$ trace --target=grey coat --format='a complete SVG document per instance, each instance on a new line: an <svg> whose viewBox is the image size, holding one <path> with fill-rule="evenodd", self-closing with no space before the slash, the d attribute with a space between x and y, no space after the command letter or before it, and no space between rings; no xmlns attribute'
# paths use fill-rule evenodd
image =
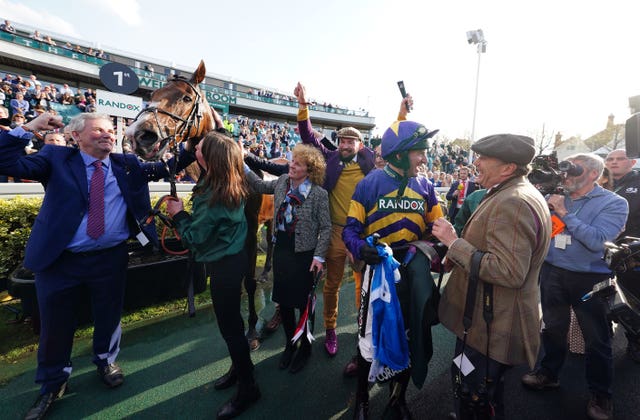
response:
<svg viewBox="0 0 640 420"><path fill-rule="evenodd" d="M295 252L301 252L314 250L314 256L325 258L328 249L330 237L331 225L328 196L327 191L320 186L313 184L308 196L303 203L297 210L298 221L295 227ZM268 181L262 180L252 172L248 172L246 176L252 189L258 193L274 195L274 221L281 203L285 200L289 175L285 174L274 180Z"/></svg>

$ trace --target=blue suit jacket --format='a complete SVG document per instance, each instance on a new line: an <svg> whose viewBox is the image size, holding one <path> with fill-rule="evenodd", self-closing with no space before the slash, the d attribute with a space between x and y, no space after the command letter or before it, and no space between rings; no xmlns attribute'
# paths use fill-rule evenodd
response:
<svg viewBox="0 0 640 420"><path fill-rule="evenodd" d="M88 186L85 165L78 149L58 146L44 146L38 153L24 156L23 152L28 140L13 137L6 132L0 132L0 174L40 181L45 186L45 196L39 213L32 228L31 234L26 247L24 265L35 272L43 271L59 257L70 242L88 209ZM167 165L162 162L141 163L134 154L110 154L113 171L127 206L127 219L131 235L135 236L140 230L137 222L148 216L150 209L148 182L158 180L168 176ZM194 154L181 149L178 171L196 159ZM145 235L153 242L157 243L157 236L154 225L143 228Z"/></svg>

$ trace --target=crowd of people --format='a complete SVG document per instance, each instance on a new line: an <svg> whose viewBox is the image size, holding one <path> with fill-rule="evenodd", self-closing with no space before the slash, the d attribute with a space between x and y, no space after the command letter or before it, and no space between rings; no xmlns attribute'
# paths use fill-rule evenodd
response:
<svg viewBox="0 0 640 420"><path fill-rule="evenodd" d="M194 184L192 213L186 212L181 200L169 201L167 209L195 260L206 265L216 319L232 360L229 372L214 382L216 390L238 385L236 394L216 413L219 420L238 416L261 398L240 313L240 293L243 274L237 267L246 265L244 204L249 190L274 195L274 299L285 333L285 343L277 366L297 374L309 362L312 350L310 331L305 330L309 295L322 271L324 350L330 357L338 354L338 299L346 264L352 264L358 317L358 341L343 375L356 378L354 419L369 418L369 387L372 382L390 383L388 410L396 418L412 418L405 396L411 380L419 389L424 383L433 352L431 326L439 322L455 335L455 351L451 371L455 419L504 419L505 373L513 366L527 364L532 370L521 378L523 385L534 390L560 387L558 377L566 354L570 309L574 310L585 341L585 383L591 395L585 410L590 419L612 419L613 364L610 325L603 301L581 299L596 283L613 276L603 259L604 243L625 235L638 236L638 176L624 150L612 151L605 160L594 154L577 154L566 159L579 169L561 179L562 189L545 196L526 178L536 151L532 138L511 134L490 135L472 144L477 159L469 163L467 151L433 142L436 130L406 119L414 99L409 95L402 100L397 117L378 142L368 143L358 129L346 126L335 132L335 144L313 129L306 87L298 82L292 94L299 105L296 126L229 115L192 150L181 144L178 170L196 161L201 171ZM36 379L42 388L26 419L43 418L66 389L71 372L73 293L67 291L88 285L94 307L94 361L99 379L110 389L124 384L124 372L116 362L120 347L120 323L127 257L126 241L133 236L143 243L158 242L154 229L137 223L150 209L147 182L169 176L164 162L142 162L134 154L112 154L116 138L112 118L98 113L81 113L65 127L57 115L44 111L20 122L0 121L0 175L36 180L47 184L43 205L27 245L25 266L35 271L37 296L42 320ZM25 84L5 77L14 95L3 119L28 114ZM637 295L638 271L630 271L620 278L622 287ZM640 363L640 338L628 333L628 355ZM441 295L431 274L439 269L451 274ZM275 173L278 179L265 182L251 172L251 164ZM36 153L25 153L39 135L43 144ZM439 200L435 187L448 187L445 204ZM74 96L74 90L63 84L59 97ZM276 165L263 158L286 157L286 163ZM469 372L463 366L469 362L476 368Z"/></svg>
<svg viewBox="0 0 640 420"><path fill-rule="evenodd" d="M11 118L19 114L26 119L30 119L51 108L52 103L64 105L75 105L81 112L96 112L96 95L94 90L90 88L74 90L68 83L59 84L44 82L38 79L35 74L25 77L17 74L5 73L0 81L0 104L8 109Z"/></svg>

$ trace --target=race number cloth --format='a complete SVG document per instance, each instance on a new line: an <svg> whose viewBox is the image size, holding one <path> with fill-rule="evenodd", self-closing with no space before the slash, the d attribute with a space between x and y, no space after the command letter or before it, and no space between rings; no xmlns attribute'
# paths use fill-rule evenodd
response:
<svg viewBox="0 0 640 420"><path fill-rule="evenodd" d="M373 361L368 379L372 382L383 373L385 367L393 371L401 371L409 367L409 348L399 301L394 284L400 281L399 263L394 259L391 248L384 244L379 244L375 246L382 258L382 262L373 266L368 266L364 276L365 283L362 288L369 289L369 279L371 279L368 313L364 337L359 337L359 347L362 355L365 359ZM370 245L374 245L370 236L367 241Z"/></svg>

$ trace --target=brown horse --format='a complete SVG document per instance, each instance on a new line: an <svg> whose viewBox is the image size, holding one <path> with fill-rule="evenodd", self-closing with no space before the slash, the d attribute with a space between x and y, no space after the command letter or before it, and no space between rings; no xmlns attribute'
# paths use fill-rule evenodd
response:
<svg viewBox="0 0 640 420"><path fill-rule="evenodd" d="M126 134L131 139L133 150L145 160L160 160L168 149L176 156L179 142L188 141L193 148L210 130L223 127L222 120L216 111L210 107L198 85L205 79L206 68L202 60L190 79L175 77L152 93L149 106L139 113L135 121L127 130ZM259 336L256 329L258 318L255 307L257 242L258 216L262 203L262 194L250 193L245 206L245 214L248 224L248 232L245 245L249 260L249 265L245 274L244 283L248 295L249 313L247 338L253 351L259 347Z"/></svg>

